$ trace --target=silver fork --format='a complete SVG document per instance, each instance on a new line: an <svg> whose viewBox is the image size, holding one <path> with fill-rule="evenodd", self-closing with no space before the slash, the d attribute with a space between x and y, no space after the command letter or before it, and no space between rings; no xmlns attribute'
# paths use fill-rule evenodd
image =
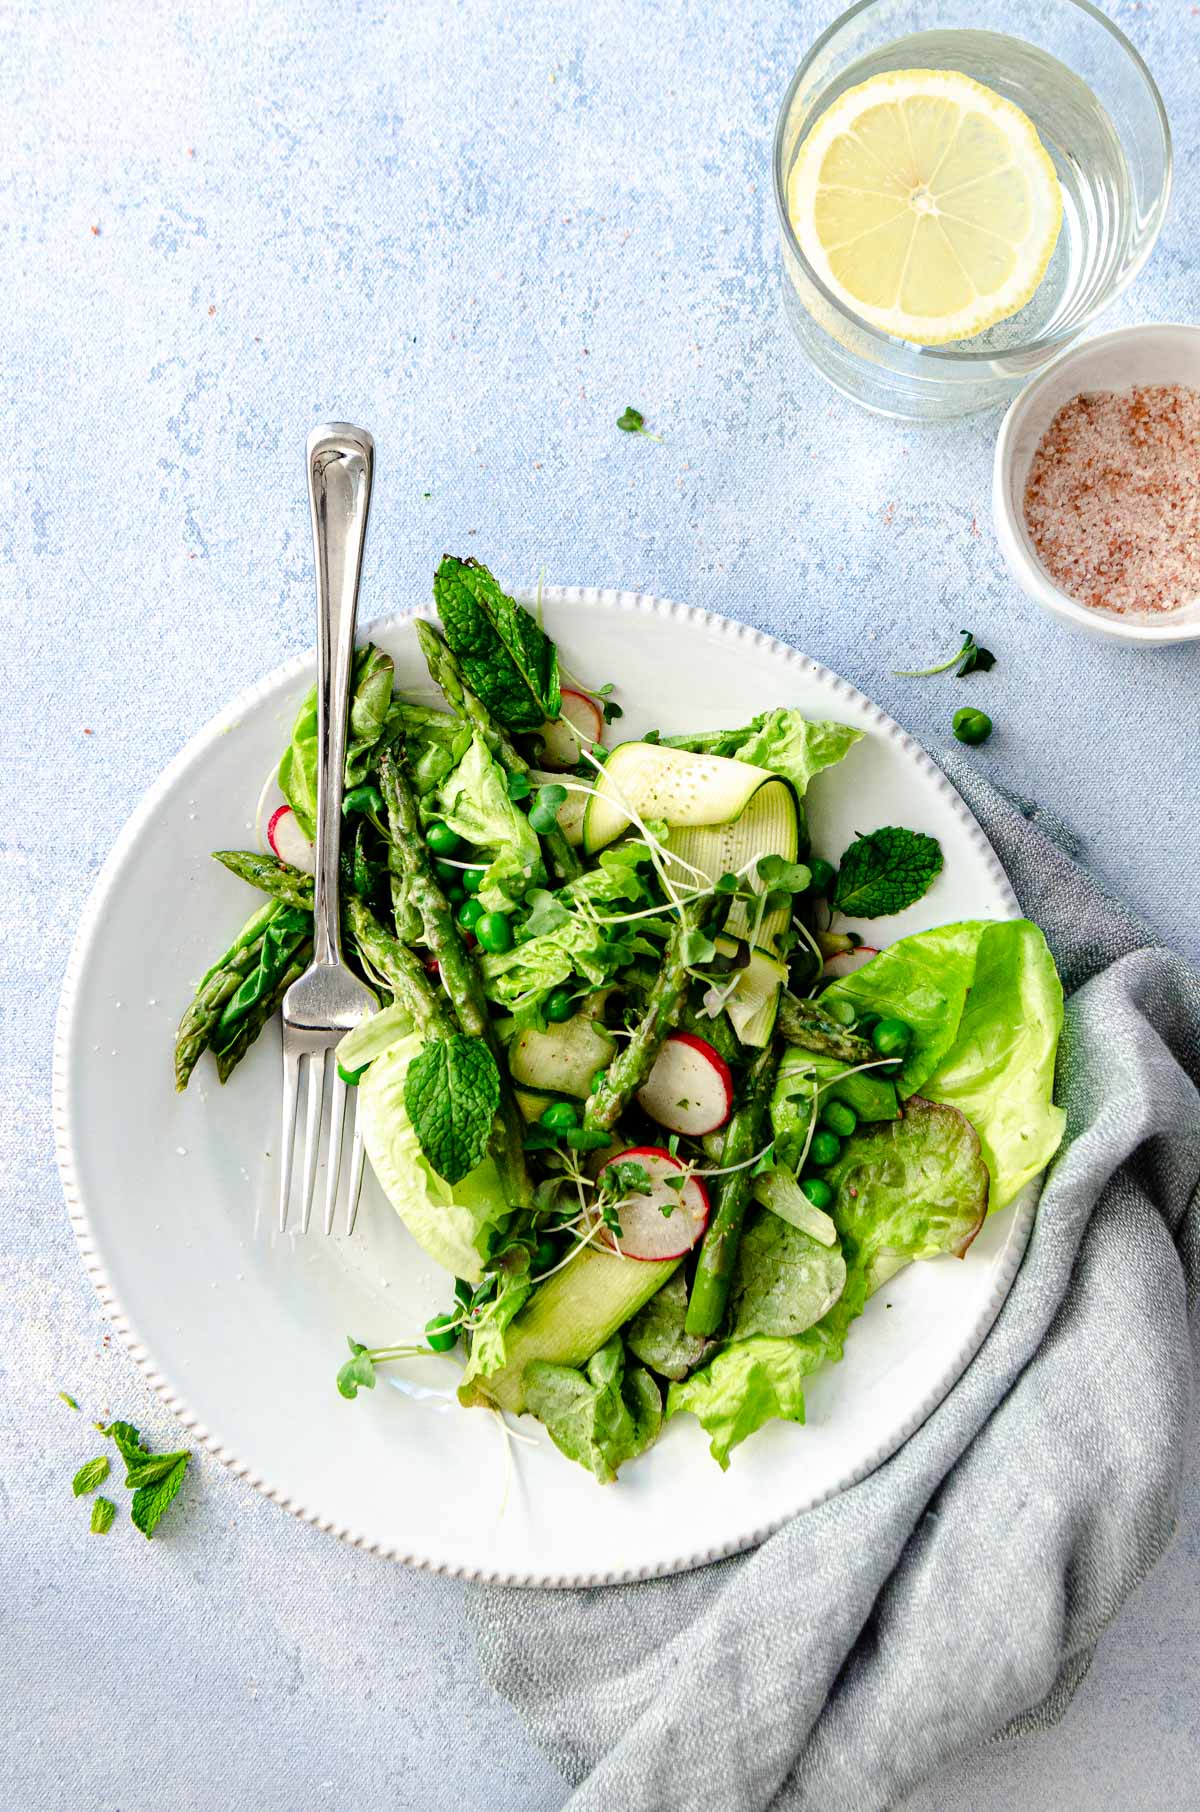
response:
<svg viewBox="0 0 1200 1812"><path fill-rule="evenodd" d="M317 594L317 733L318 749L313 960L306 972L288 989L283 1002L283 1097L279 1226L286 1231L293 1173L294 1143L302 1065L307 1086L302 1191L302 1232L308 1231L314 1193L328 1056L343 1036L376 1009L376 1000L344 963L341 950L339 860L346 743L359 584L372 485L374 446L370 433L348 424L332 423L314 428L307 441L307 472L312 518ZM341 1164L347 1088L334 1063L324 1222L326 1234L332 1230ZM346 1232L353 1233L362 1178L363 1147L355 1116Z"/></svg>

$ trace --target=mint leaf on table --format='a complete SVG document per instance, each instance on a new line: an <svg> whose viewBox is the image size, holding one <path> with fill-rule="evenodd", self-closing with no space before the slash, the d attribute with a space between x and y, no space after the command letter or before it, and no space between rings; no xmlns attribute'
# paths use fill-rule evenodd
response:
<svg viewBox="0 0 1200 1812"><path fill-rule="evenodd" d="M434 597L447 643L457 657L469 686L504 727L512 731L532 731L560 714L561 700L557 653L554 644L531 615L505 594L486 567L472 559L464 561L448 555L442 559L434 579Z"/></svg>
<svg viewBox="0 0 1200 1812"><path fill-rule="evenodd" d="M842 857L831 905L848 916L872 918L897 914L922 897L943 866L942 852L935 838L900 827L886 827L858 837Z"/></svg>
<svg viewBox="0 0 1200 1812"><path fill-rule="evenodd" d="M188 1450L161 1457L172 1462L169 1470L135 1489L131 1507L131 1518L135 1525L147 1538L151 1538L162 1516L177 1494L183 1482L190 1456ZM127 1484L132 1482L132 1473L127 1478ZM133 1468L133 1472L140 1472L144 1468Z"/></svg>
<svg viewBox="0 0 1200 1812"><path fill-rule="evenodd" d="M100 1455L83 1465L77 1472L72 1483L73 1495L77 1497L88 1494L97 1488L108 1475L111 1466L106 1455Z"/></svg>
<svg viewBox="0 0 1200 1812"><path fill-rule="evenodd" d="M500 1077L494 1058L483 1041L460 1034L429 1041L408 1066L404 1090L405 1108L426 1159L445 1181L453 1186L477 1167L485 1154L500 1096Z"/></svg>
<svg viewBox="0 0 1200 1812"><path fill-rule="evenodd" d="M166 1454L149 1456L128 1466L125 1481L127 1487L134 1490L158 1484L172 1472L180 1461L186 1462L190 1455L186 1449Z"/></svg>
<svg viewBox="0 0 1200 1812"><path fill-rule="evenodd" d="M108 1437L114 1440L118 1450L127 1465L134 1464L148 1455L148 1451L142 1443L138 1430L126 1421L115 1421L105 1427L97 1426Z"/></svg>
<svg viewBox="0 0 1200 1812"><path fill-rule="evenodd" d="M90 1522L90 1533L105 1535L112 1526L116 1512L116 1505L108 1497L98 1496L93 1503Z"/></svg>
<svg viewBox="0 0 1200 1812"><path fill-rule="evenodd" d="M57 1394L60 1399L72 1410L78 1411L79 1405L76 1399L64 1390L60 1390Z"/></svg>

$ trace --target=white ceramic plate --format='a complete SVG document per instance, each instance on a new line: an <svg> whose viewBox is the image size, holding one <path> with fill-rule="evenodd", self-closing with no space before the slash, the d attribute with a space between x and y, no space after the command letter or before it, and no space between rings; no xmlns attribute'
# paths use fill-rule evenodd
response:
<svg viewBox="0 0 1200 1812"><path fill-rule="evenodd" d="M772 1424L738 1450L721 1475L693 1418L679 1416L654 1448L607 1490L557 1452L535 1422L519 1422L539 1443L517 1446L507 1487L504 1439L495 1417L456 1406L453 1358L414 1360L350 1404L333 1389L348 1332L375 1345L409 1336L449 1300L449 1282L416 1247L369 1177L353 1241L274 1231L279 1060L275 1033L265 1034L224 1091L204 1059L185 1096L174 1094L171 1058L175 1022L197 978L252 904L245 888L208 858L214 847L249 846L260 781L281 750L314 663L304 657L255 686L196 737L150 792L121 835L87 906L66 977L55 1054L54 1119L66 1198L87 1266L111 1318L157 1391L204 1446L288 1510L379 1554L445 1572L531 1585L614 1582L687 1568L753 1544L790 1516L865 1476L919 1426L958 1378L991 1325L1015 1273L1032 1221L1032 1195L989 1222L964 1260L917 1264L878 1294L852 1332L844 1362L810 1383L807 1427ZM944 872L924 900L887 926L889 938L961 917L1014 917L1017 904L993 853L956 793L916 744L853 687L766 636L695 610L630 594L562 589L544 595L546 622L571 670L593 684L616 680L627 734L735 724L776 703L847 721L869 732L844 763L817 778L809 798L815 845L836 859L855 832L897 822L935 834L945 851ZM369 632L395 655L400 686L428 685L409 622L393 617Z"/></svg>

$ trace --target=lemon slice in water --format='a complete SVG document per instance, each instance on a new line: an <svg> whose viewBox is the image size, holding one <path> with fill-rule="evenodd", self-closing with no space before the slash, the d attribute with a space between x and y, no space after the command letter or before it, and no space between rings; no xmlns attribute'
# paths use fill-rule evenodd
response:
<svg viewBox="0 0 1200 1812"><path fill-rule="evenodd" d="M801 147L789 180L789 212L794 229L813 269L850 311L880 330L927 346L968 338L1020 310L1030 300L1046 271L1059 234L1063 204L1056 173L1033 124L1015 105L967 76L954 71L910 70L884 73L846 91L821 115Z"/></svg>

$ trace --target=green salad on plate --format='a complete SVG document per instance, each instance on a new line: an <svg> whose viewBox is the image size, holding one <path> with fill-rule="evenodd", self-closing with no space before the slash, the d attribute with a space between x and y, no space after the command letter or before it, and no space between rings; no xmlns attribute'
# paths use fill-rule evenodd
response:
<svg viewBox="0 0 1200 1812"><path fill-rule="evenodd" d="M887 921L925 896L943 866L936 839L900 825L847 836L841 851L812 849L804 798L816 775L849 756L863 731L775 706L739 728L620 741L613 684L591 691L565 673L536 616L508 597L482 564L445 557L433 582L440 625L413 623L442 707L397 692L392 657L372 644L358 651L353 675L342 845L342 908L347 954L380 1005L338 1048L339 1070L358 1089L358 1122L376 1179L413 1237L447 1273L447 1308L405 1344L373 1348L353 1338L336 1384L351 1399L388 1360L451 1350L462 1354L461 1404L538 1417L561 1452L608 1483L683 1411L700 1420L719 1464L770 1418L803 1422L806 1377L840 1359L870 1295L905 1265L964 1255L981 1226L1045 1168L1063 1134L1052 1090L1063 993L1042 933L1028 920L964 921L888 940ZM261 848L215 856L266 898L202 980L178 1027L174 1068L180 1090L208 1050L224 1083L311 956L316 776L316 696L308 697L260 805ZM870 947L847 924L879 923Z"/></svg>

